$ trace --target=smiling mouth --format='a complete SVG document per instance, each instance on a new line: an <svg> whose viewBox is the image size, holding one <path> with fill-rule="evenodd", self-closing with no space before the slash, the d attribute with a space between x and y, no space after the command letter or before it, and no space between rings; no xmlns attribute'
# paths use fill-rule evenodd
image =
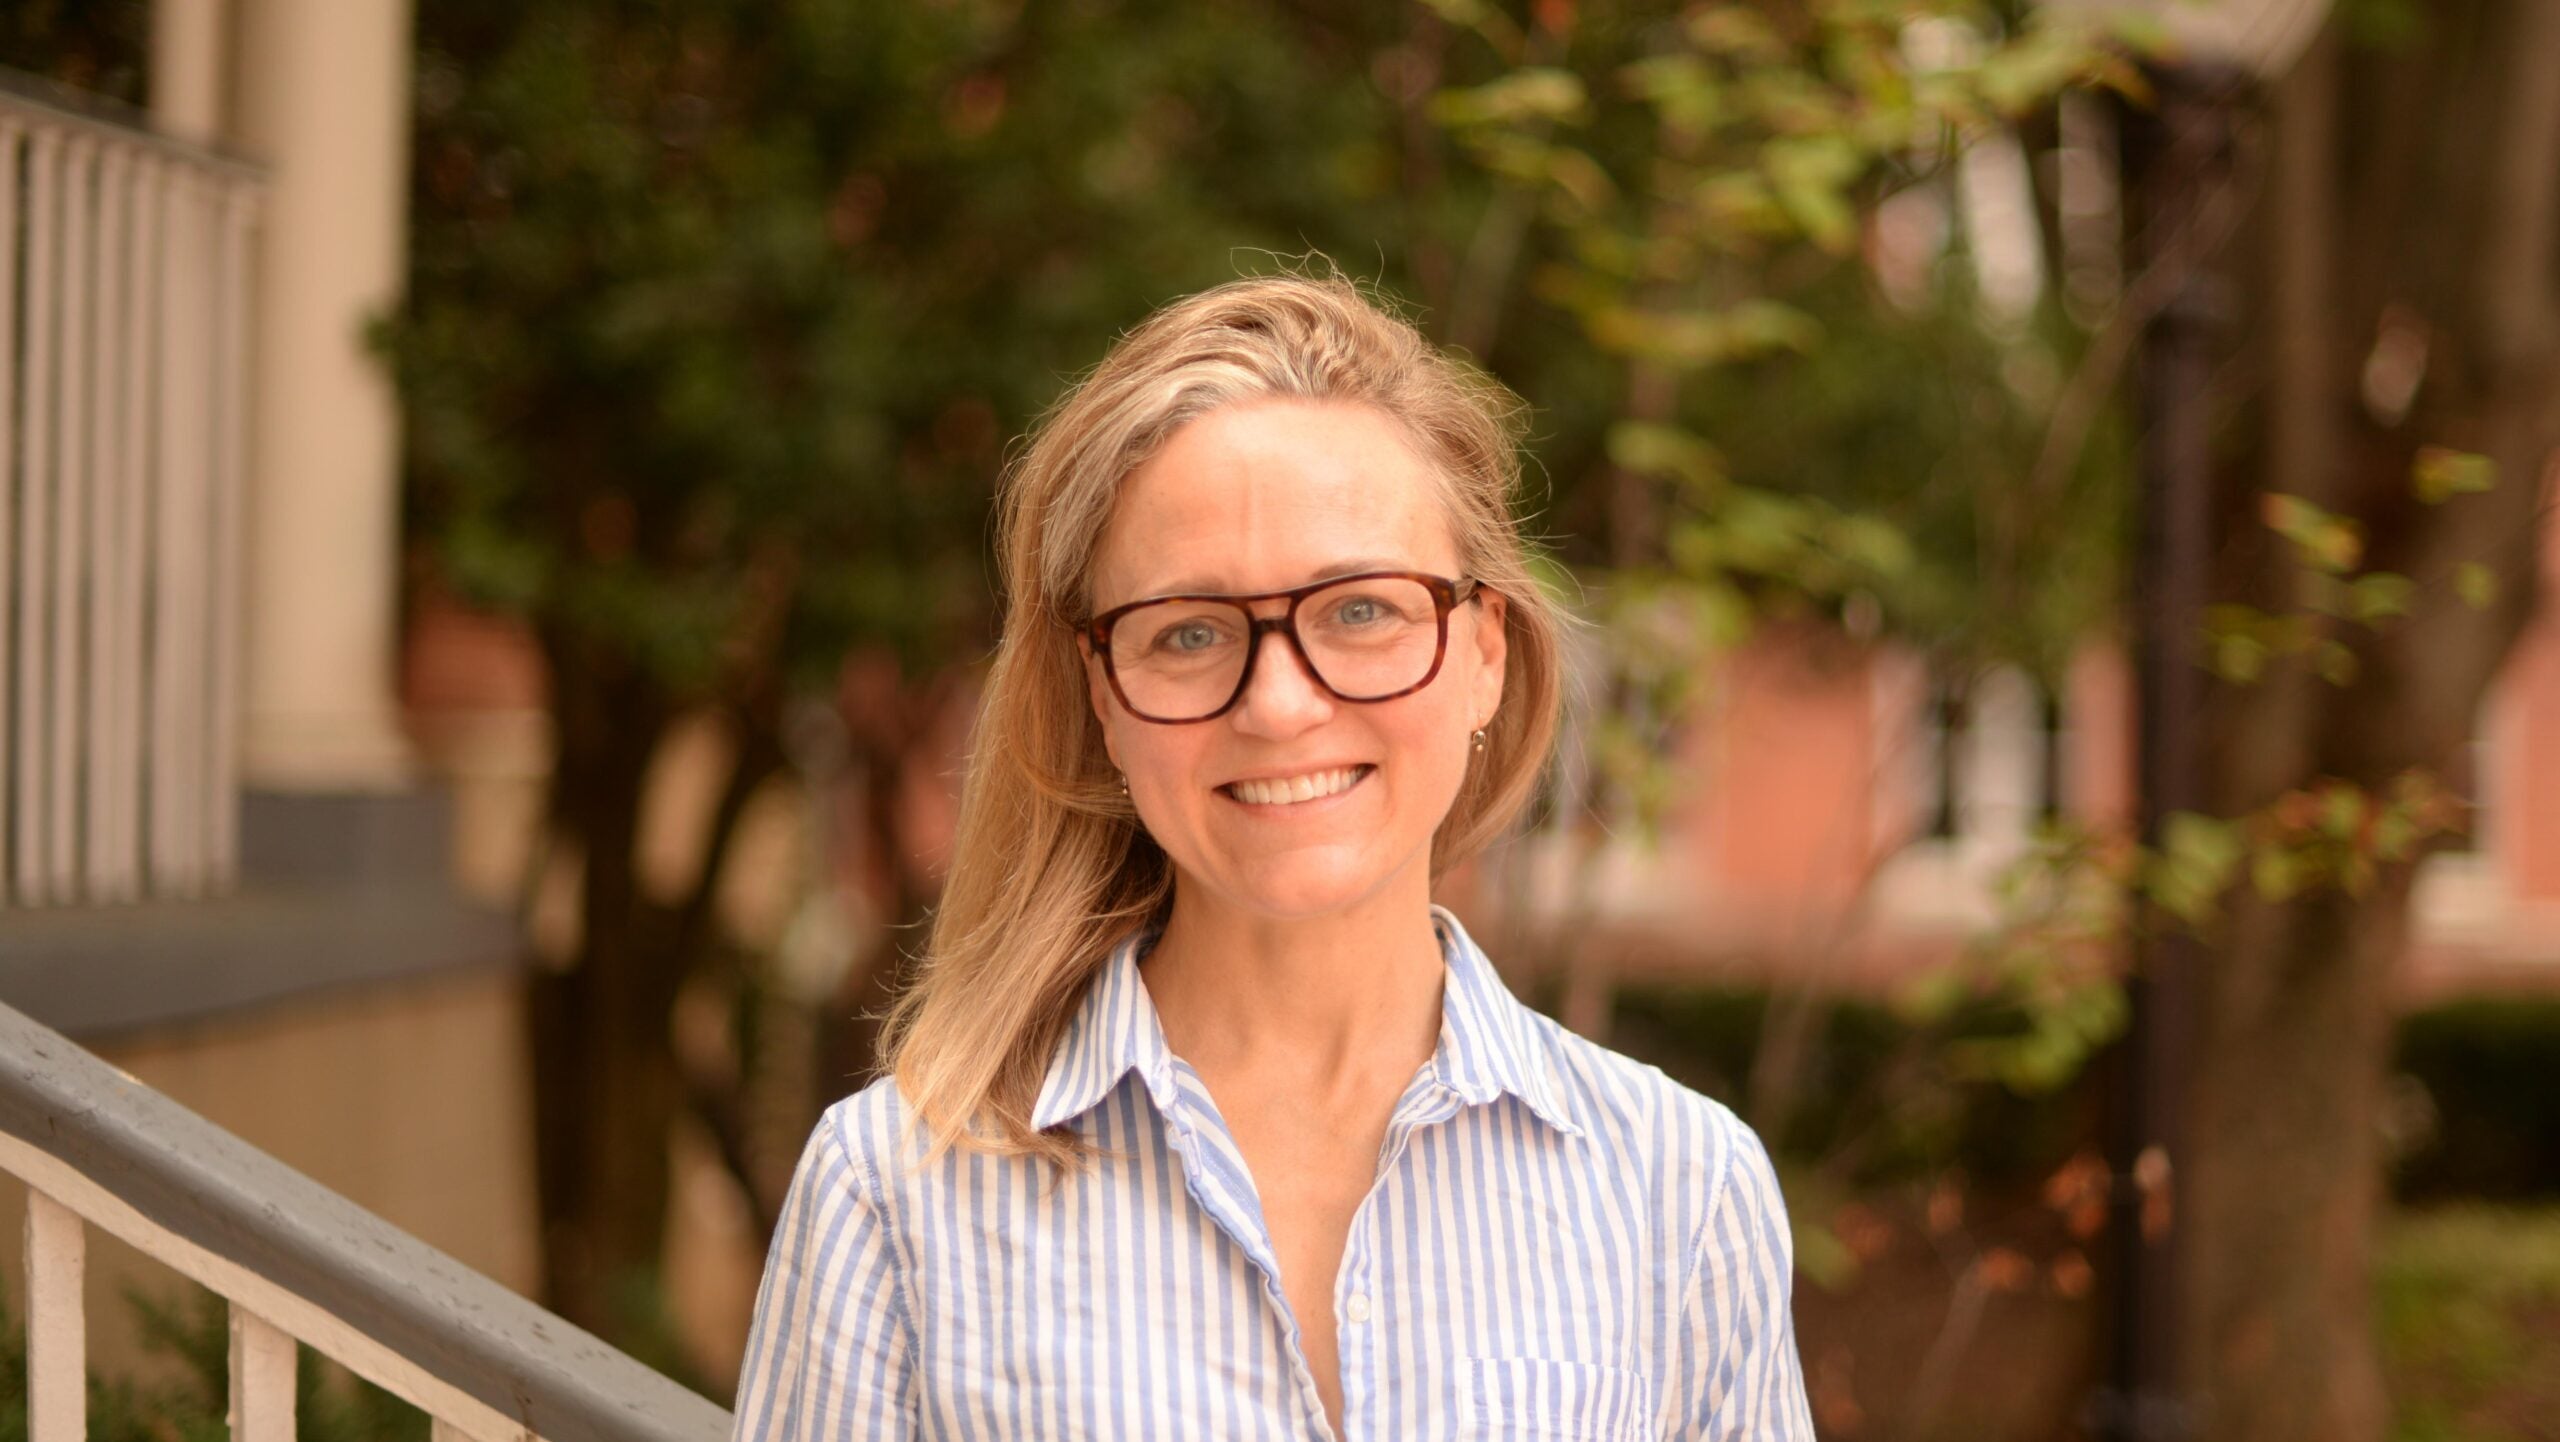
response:
<svg viewBox="0 0 2560 1442"><path fill-rule="evenodd" d="M1231 798L1250 805L1283 806L1323 799L1345 792L1376 769L1374 765L1363 764L1352 767L1313 772L1294 777L1229 783L1215 789Z"/></svg>

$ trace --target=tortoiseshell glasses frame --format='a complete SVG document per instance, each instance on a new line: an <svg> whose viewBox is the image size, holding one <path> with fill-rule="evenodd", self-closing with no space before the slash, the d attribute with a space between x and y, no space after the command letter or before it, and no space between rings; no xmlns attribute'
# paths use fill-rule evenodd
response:
<svg viewBox="0 0 2560 1442"><path fill-rule="evenodd" d="M1478 598L1483 584L1474 578L1448 578L1421 572L1374 571L1331 577L1288 590L1251 594L1179 594L1148 597L1107 610L1074 627L1080 639L1100 659L1111 690L1133 717L1159 724L1199 724L1229 713L1250 687L1266 633L1277 632L1285 637L1307 672L1328 695L1345 702L1364 704L1388 701L1419 691L1434 681L1445 660L1449 614L1459 605ZM1411 581L1427 591L1433 604L1434 648L1430 664L1414 682L1374 694L1352 694L1335 687L1311 655L1296 626L1300 605L1310 597L1360 582ZM1236 683L1216 708L1195 715L1167 715L1148 712L1131 699L1110 643L1115 628L1125 618L1144 609L1168 604L1212 604L1231 608L1243 616L1245 648ZM1256 616L1251 607L1276 601L1286 603L1279 615Z"/></svg>

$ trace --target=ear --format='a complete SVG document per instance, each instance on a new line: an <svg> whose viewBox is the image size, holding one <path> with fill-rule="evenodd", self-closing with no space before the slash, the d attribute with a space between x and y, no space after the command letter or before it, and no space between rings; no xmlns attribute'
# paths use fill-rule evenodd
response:
<svg viewBox="0 0 2560 1442"><path fill-rule="evenodd" d="M1508 651L1507 600L1499 591L1480 587L1475 594L1474 645L1477 662L1470 701L1477 727L1489 726L1503 696Z"/></svg>
<svg viewBox="0 0 2560 1442"><path fill-rule="evenodd" d="M1114 743L1114 718L1116 702L1099 657L1093 650L1088 636L1078 632L1076 645L1087 683L1087 696L1108 755L1115 769L1125 770L1119 764Z"/></svg>

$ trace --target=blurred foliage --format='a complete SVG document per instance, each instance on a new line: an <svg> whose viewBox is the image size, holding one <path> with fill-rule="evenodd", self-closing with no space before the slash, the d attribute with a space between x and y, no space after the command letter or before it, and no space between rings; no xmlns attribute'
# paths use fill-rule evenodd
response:
<svg viewBox="0 0 2560 1442"><path fill-rule="evenodd" d="M1961 1046L2013 1034L2023 1023L2015 1000L1988 994L1967 999L1923 1020L1886 1003L1843 998L1828 1007L1809 1048L1801 1079L1804 1100L1790 1112L1783 1131L1766 1139L1798 1175L1819 1170L1831 1192L1855 1194L1931 1179L1951 1169L1975 1184L1998 1188L2033 1186L2090 1141L2093 1097L2065 1085L2022 1090L1961 1063ZM1611 1042L1710 1096L1745 1096L1767 1040L1772 997L1756 990L1626 987L1617 991Z"/></svg>
<svg viewBox="0 0 2560 1442"><path fill-rule="evenodd" d="M2076 649L2114 623L2132 523L2129 445L2117 413L2106 411L2075 462L2040 485L2036 473L2062 368L2077 363L2084 340L2056 308L2041 309L2012 334L1985 323L1967 249L1959 245L1930 268L1932 290L1907 309L1883 297L1863 265L1837 265L1795 299L1827 339L1802 356L1766 357L1724 369L1693 406L1692 428L1714 439L1730 470L1760 486L1816 499L1856 520L1837 559L1799 575L1804 596L1826 598L1835 613L1853 595L1872 598L1881 631L1924 650L1942 671L1965 673L2011 663L2045 684L2058 686Z"/></svg>
<svg viewBox="0 0 2560 1442"><path fill-rule="evenodd" d="M2032 1039L2053 1010L2007 987L1954 985L1925 1002L1830 997L1805 1049L1800 1080L1803 1097L1768 1140L1788 1171L1800 1240L1824 1247L1824 1204L1952 1180L1965 1190L2005 1196L2035 1192L2075 1173L2098 1143L2099 1078L2076 1063L2051 1069L1977 1063L1986 1055L2008 1060L2033 1053ZM2392 1194L2414 1205L2460 1197L2537 1204L2560 1203L2560 1098L2546 1082L2560 1065L2560 1002L2477 998L2419 1009L2399 1022L2393 1100L2384 1119L2395 1154ZM1784 998L1750 987L1630 986L1618 989L1611 1019L1613 1043L1711 1096L1743 1098L1772 1038L1771 1015Z"/></svg>
<svg viewBox="0 0 2560 1442"><path fill-rule="evenodd" d="M1316 246L1360 265L1389 223L1377 98L1356 77L1363 7L1194 6L1153 0L1055 5L579 1L540 6L456 0L423 12L412 298L383 332L408 400L412 522L463 594L626 656L680 696L710 693L769 661L803 684L825 685L851 645L890 646L919 669L972 655L987 639L984 516L1003 447L1111 335L1165 299Z"/></svg>
<svg viewBox="0 0 2560 1442"><path fill-rule="evenodd" d="M0 66L24 71L88 93L135 106L144 104L152 0L12 0L0 8Z"/></svg>
<svg viewBox="0 0 2560 1442"><path fill-rule="evenodd" d="M228 1303L198 1287L169 1299L129 1288L124 1299L136 1318L144 1356L174 1365L175 1379L147 1384L128 1379L89 1378L86 1434L90 1442L225 1442L231 1435L227 1420L229 1381ZM295 1433L300 1442L427 1442L431 1428L426 1414L335 1366L306 1347L296 1350ZM0 1305L0 1442L28 1442L26 1349L23 1326Z"/></svg>
<svg viewBox="0 0 2560 1442"><path fill-rule="evenodd" d="M1658 775L1661 738L1685 716L1710 659L1764 619L1816 608L1834 614L1858 595L1956 670L2016 660L2049 677L2111 603L2116 530L2113 452L2100 446L2041 466L2051 392L2076 343L2059 314L2002 318L1977 303L1962 226L1950 226L1921 293L1888 303L1858 252L1872 213L1890 195L1915 194L1953 216L1955 173L1973 147L2011 141L2010 125L2075 83L2135 84L2130 65L2092 33L1964 0L1814 0L1782 5L1535 7L1528 25L1476 0L1430 0L1504 65L1493 80L1441 91L1435 118L1537 218L1533 292L1567 318L1584 354L1579 395L1561 400L1533 387L1530 398L1598 439L1587 486L1561 508L1592 539L1568 554L1597 568L1607 711L1590 758L1617 820L1650 827L1669 796Z"/></svg>
<svg viewBox="0 0 2560 1442"><path fill-rule="evenodd" d="M2338 688L2353 684L2362 666L2352 639L2360 632L2377 633L2412 616L2421 600L2421 582L2393 571L2359 569L2367 542L2361 525L2302 497L2271 491L2260 496L2260 520L2287 544L2296 595L2294 608L2275 614L2235 602L2210 606L2205 620L2211 667L2225 680L2243 686L2261 680L2270 664L2287 657L2307 657L2321 679ZM2438 507L2458 495L2486 492L2496 485L2496 464L2486 456L2440 447L2421 448L2412 470L2411 491L2422 504ZM2473 558L2428 583L2448 587L2471 611L2485 611L2497 597L2497 574L2487 562Z"/></svg>
<svg viewBox="0 0 2560 1442"><path fill-rule="evenodd" d="M2058 692L2071 658L2115 618L2130 519L2123 433L2104 404L2066 435L2056 405L2088 342L2049 283L2024 302L1984 293L1986 249L2006 242L2046 277L2063 271L2050 229L1985 238L1966 168L2014 158L2029 214L2039 168L2055 160L2051 106L2073 85L2139 89L2139 76L2103 33L1972 0L1533 7L1528 21L1472 0L1430 2L1503 66L1492 80L1442 89L1434 116L1528 218L1528 286L1549 318L1538 342L1577 358L1561 375L1531 369L1522 387L1554 429L1541 445L1551 473L1574 478L1556 504L1594 616L1588 686L1599 702L1568 758L1560 814L1588 870L1608 848L1651 836L1682 795L1679 736L1713 692L1720 657L1769 623L1811 619L1863 641L1886 637L1922 652L1931 676L1959 697L1992 668L2013 665ZM2081 862L2104 848L2088 839L2043 848L2004 883L2009 913L1960 966L1917 987L1906 1006L1976 1021L1906 1059L2029 1092L2057 1088L2121 1029L2122 886ZM1814 1077L1772 1083L1785 1098L1821 1092ZM1517 345L1494 345L1494 368L1512 377ZM1906 223L1889 235L1877 217L1900 205Z"/></svg>

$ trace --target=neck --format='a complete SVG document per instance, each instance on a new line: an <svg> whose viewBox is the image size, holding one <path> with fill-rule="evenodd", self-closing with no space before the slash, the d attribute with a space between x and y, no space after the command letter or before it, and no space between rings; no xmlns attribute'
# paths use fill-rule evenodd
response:
<svg viewBox="0 0 2560 1442"><path fill-rule="evenodd" d="M1399 1086L1432 1054L1438 1039L1444 966L1425 888L1395 887L1341 914L1285 920L1236 911L1177 883L1174 905L1164 932L1141 969L1172 1050L1202 1072L1256 1073L1293 1086L1324 1088L1382 1082Z"/></svg>

